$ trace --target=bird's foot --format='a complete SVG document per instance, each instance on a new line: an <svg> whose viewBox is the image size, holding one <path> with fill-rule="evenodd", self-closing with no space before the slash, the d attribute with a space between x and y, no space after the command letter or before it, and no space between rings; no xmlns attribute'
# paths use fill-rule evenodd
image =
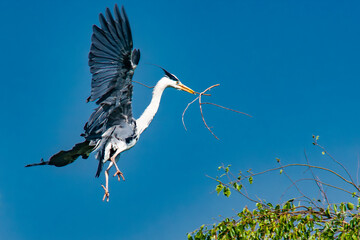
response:
<svg viewBox="0 0 360 240"><path fill-rule="evenodd" d="M120 181L120 176L123 180L124 182L125 180L123 173L119 170L118 169L114 175L115 176L113 177L118 176L118 181Z"/></svg>
<svg viewBox="0 0 360 240"><path fill-rule="evenodd" d="M103 185L101 185L105 191L105 193L103 197L103 201L105 201L105 197L108 203L109 201L109 192L107 188Z"/></svg>

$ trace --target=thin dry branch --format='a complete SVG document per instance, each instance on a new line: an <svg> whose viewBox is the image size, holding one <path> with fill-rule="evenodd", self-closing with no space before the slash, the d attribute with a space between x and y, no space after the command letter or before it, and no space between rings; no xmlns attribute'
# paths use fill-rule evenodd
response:
<svg viewBox="0 0 360 240"><path fill-rule="evenodd" d="M357 181L357 186L359 186L359 176L360 162L359 156L358 154L357 168L357 173L356 177Z"/></svg>
<svg viewBox="0 0 360 240"><path fill-rule="evenodd" d="M208 102L202 102L203 105L207 104L216 106L224 109L238 113L243 114L247 116L252 117L251 115L246 113L242 112L232 109L216 104Z"/></svg>
<svg viewBox="0 0 360 240"><path fill-rule="evenodd" d="M323 198L323 202L324 200L328 203L326 204L330 204L327 196L322 186L322 182L321 181L317 181L317 179L319 179L317 175L316 177L312 168L309 168L311 172L313 178L316 183ZM305 148L304 150L304 155L307 162L307 164L309 164L310 166L310 164Z"/></svg>
<svg viewBox="0 0 360 240"><path fill-rule="evenodd" d="M254 202L255 203L259 203L263 205L263 206L267 206L266 205L252 198L245 194L241 191L238 191L239 193L250 201ZM231 185L221 181L220 180L207 175L205 176L216 181L229 188L233 188L232 187Z"/></svg>
<svg viewBox="0 0 360 240"><path fill-rule="evenodd" d="M204 93L201 95L206 96L211 96L211 94L206 94ZM201 94L198 92L193 92L196 94Z"/></svg>
<svg viewBox="0 0 360 240"><path fill-rule="evenodd" d="M218 86L221 84L218 84L214 85L206 89L204 92L200 93L198 98L199 102L200 114L201 112L202 119L205 125L212 135L213 135L218 141L219 139L211 130L207 124L204 117L202 109L202 105L201 100L202 94L211 89L214 87Z"/></svg>
<svg viewBox="0 0 360 240"><path fill-rule="evenodd" d="M323 170L327 172L331 173L342 179L345 182L351 185L357 189L357 188L352 182L348 180L344 177L336 172L330 169L318 166L306 164L286 164L288 165L283 165L283 166L270 169L265 170L265 171L260 172L251 174L245 177L246 178L252 177L257 175L261 175L267 172L278 170L284 168L295 166L301 166L306 167Z"/></svg>
<svg viewBox="0 0 360 240"><path fill-rule="evenodd" d="M335 159L324 147L318 144L316 137L315 138L313 137L314 139L314 143L312 143L316 146L320 147L323 151L323 153L327 155L336 163L342 167L350 179L350 182L351 180L353 186L360 192L360 188L356 185L351 175L346 167L340 162Z"/></svg>
<svg viewBox="0 0 360 240"><path fill-rule="evenodd" d="M189 106L196 101L199 97L196 97L194 100L189 103L188 104L183 112L182 117L182 122L185 129L187 132L187 130L184 120L184 116Z"/></svg>
<svg viewBox="0 0 360 240"><path fill-rule="evenodd" d="M246 113L242 112L232 109L216 104L208 102L202 102L202 96L211 96L211 94L206 94L206 92L211 90L211 89L220 85L221 84L216 84L209 87L202 92L200 93L197 92L195 93L200 95L196 97L196 98L189 103L188 104L184 110L182 116L182 122L185 129L186 131L187 129L184 121L184 117L186 112L190 105L192 105L198 99L200 111L203 122L206 127L215 138L219 140L219 139L214 133L208 125L205 119L203 112L202 105L208 104L206 105L212 105L221 108L238 113L246 115L250 117L252 117L252 116Z"/></svg>
<svg viewBox="0 0 360 240"><path fill-rule="evenodd" d="M315 202L311 200L311 198L306 195L301 191L299 187L296 183L296 181L293 181L291 177L286 173L285 169L281 169L283 170L283 172L288 179L292 182L292 186L295 186L296 190L297 188L298 193L302 194L301 195L301 198L305 198L306 199L313 205L317 207L318 207ZM282 166L282 165L280 162L279 164Z"/></svg>
<svg viewBox="0 0 360 240"><path fill-rule="evenodd" d="M148 86L140 82L132 80L132 82L134 82L141 85L146 87L150 89L154 88L154 86Z"/></svg>
<svg viewBox="0 0 360 240"><path fill-rule="evenodd" d="M287 191L297 183L299 182L306 181L313 181L329 187L345 192L351 195L353 194L353 193L343 188L335 186L336 185L329 184L313 178L302 178L294 181L284 192L281 197L283 197ZM355 196L355 197L359 197L356 193ZM329 201L328 204L329 205L330 205Z"/></svg>

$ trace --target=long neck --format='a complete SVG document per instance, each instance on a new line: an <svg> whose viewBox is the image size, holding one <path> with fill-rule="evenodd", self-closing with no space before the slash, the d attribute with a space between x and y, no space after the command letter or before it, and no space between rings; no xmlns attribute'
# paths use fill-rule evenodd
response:
<svg viewBox="0 0 360 240"><path fill-rule="evenodd" d="M137 130L138 134L140 134L148 127L155 115L159 107L160 102L162 95L163 92L168 85L167 85L166 81L163 77L156 85L154 88L152 95L152 99L150 103L141 116L136 120L137 126Z"/></svg>

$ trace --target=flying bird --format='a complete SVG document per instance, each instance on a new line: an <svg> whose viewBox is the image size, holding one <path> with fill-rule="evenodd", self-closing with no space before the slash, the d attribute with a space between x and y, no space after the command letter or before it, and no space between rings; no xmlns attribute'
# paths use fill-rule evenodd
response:
<svg viewBox="0 0 360 240"><path fill-rule="evenodd" d="M174 75L162 68L165 74L157 83L153 90L151 102L139 118L135 119L132 113L132 94L133 90L132 79L134 72L140 60L140 51L137 49L133 49L133 41L129 21L123 6L120 11L117 5L114 6L114 18L108 7L104 15L100 13L99 17L100 23L100 27L94 25L88 62L92 76L91 87L91 94L87 101L95 101L98 106L91 115L84 127L84 133L80 135L86 139L82 142L77 144L71 149L67 151L61 151L52 156L47 162L42 159L40 163L30 164L25 167L44 165L53 165L59 167L67 165L75 161L80 156L84 159L88 158L91 152L96 152L95 156L99 162L95 177L99 177L105 163L109 163L105 172L105 186L103 186L105 193L103 199L109 201L109 171L114 165L116 169L114 177L125 179L117 164L121 153L133 147L138 141L140 136L149 125L153 119L158 109L163 91L169 87L184 91L193 94L197 94L193 90L181 83L179 79Z"/></svg>

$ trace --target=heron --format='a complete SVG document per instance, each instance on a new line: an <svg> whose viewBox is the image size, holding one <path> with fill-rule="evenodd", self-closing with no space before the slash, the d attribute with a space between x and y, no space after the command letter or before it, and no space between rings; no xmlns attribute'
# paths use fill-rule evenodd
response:
<svg viewBox="0 0 360 240"><path fill-rule="evenodd" d="M95 177L99 177L105 163L109 163L104 173L105 177L105 186L101 185L105 192L103 199L109 201L109 171L115 165L116 171L113 177L117 176L119 181L125 179L117 164L121 153L133 147L138 141L140 136L148 127L158 110L163 91L167 88L173 88L193 94L197 93L183 84L175 75L160 67L164 71L164 75L157 83L153 89L151 101L139 118L135 119L132 113L132 94L133 90L132 79L140 58L140 49L133 49L133 41L129 21L123 5L120 12L117 3L112 14L108 7L104 14L99 14L100 27L93 25L88 64L92 75L90 96L86 102L95 102L97 106L84 127L84 131L81 135L85 140L74 145L72 149L55 153L47 162L42 159L40 163L26 165L26 167L44 165L50 165L61 167L70 164L80 157L86 160L92 152L96 152L95 158L99 161Z"/></svg>

